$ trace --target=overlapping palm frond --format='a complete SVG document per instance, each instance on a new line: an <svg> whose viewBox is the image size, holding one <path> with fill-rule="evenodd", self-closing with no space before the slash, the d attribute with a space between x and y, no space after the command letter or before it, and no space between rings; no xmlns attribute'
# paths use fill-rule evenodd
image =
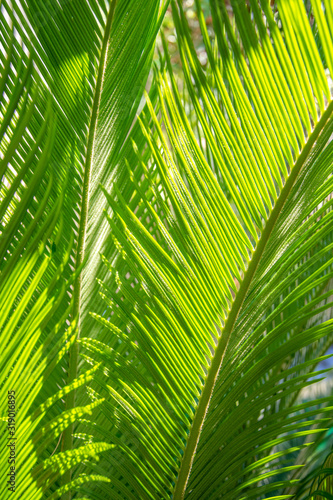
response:
<svg viewBox="0 0 333 500"><path fill-rule="evenodd" d="M165 40L164 52L143 106L142 97L152 60L155 39L168 2L152 0L69 0L1 2L0 165L2 179L0 195L0 280L1 392L16 391L16 435L20 446L16 466L20 478L13 496L6 486L7 453L1 453L2 495L24 498L199 499L302 498L309 493L309 481L301 470L314 445L321 443L333 417L330 397L301 402L297 396L326 372L314 372L332 339L330 308L332 275L333 107L329 78L333 75L333 12L330 0L296 0L229 2L210 0L213 32L207 28L200 0L195 3L208 63L202 64L195 50L181 0L171 3L186 87L178 90ZM7 440L7 399L1 398L1 415ZM138 122L134 114L143 107Z"/></svg>
<svg viewBox="0 0 333 500"><path fill-rule="evenodd" d="M2 495L10 495L14 498L47 498L70 497L91 481L108 481L105 476L89 474L71 476L71 471L86 461L96 461L98 453L114 447L79 431L73 440L74 423L89 416L101 401L91 403L84 390L74 398L78 390L90 381L95 369L78 371L79 360L76 339L80 335L91 333L84 320L95 301L96 275L103 240L102 206L106 199L97 193L100 179L109 186L116 171L122 148L140 102L149 72L157 31L167 4L154 1L93 2L51 1L27 1L20 2L1 1L1 199L1 345L5 347L1 363L1 393L6 394L6 388L16 391L18 412L16 421L20 451L16 464L20 479L14 494L7 490L6 476L8 469L6 447L1 451ZM2 397L3 440L6 440L6 398ZM90 252L89 265L85 266L84 286L82 268Z"/></svg>
<svg viewBox="0 0 333 500"><path fill-rule="evenodd" d="M92 379L93 369L69 385L63 382L67 351L75 341L77 330L75 322L69 323L71 305L67 303L67 294L70 284L63 277L70 256L72 241L63 256L57 250L63 229L62 198L54 187L55 174L50 163L56 128L50 97L33 64L33 50L27 42L23 43L21 35L13 21L13 11L7 7L1 9L1 45L2 49L1 94L1 195L0 202L1 220L0 331L2 351L0 360L1 414L2 425L1 440L1 498L43 498L52 494L56 498L56 482L64 471L82 460L83 456L95 456L99 452L109 449L110 445L96 443L69 453L57 448L57 443L64 429L81 415L87 416L98 403L65 411L61 398Z"/></svg>
<svg viewBox="0 0 333 500"><path fill-rule="evenodd" d="M89 255L82 277L84 284L77 284L76 289L81 288L80 316L82 335L86 327L90 331L91 325L84 326L85 311L89 311L95 303L96 285L96 268L100 262L99 253L103 245L105 229L102 214L105 201L100 192L99 183L103 182L110 187L117 172L117 161L124 142L131 127L147 81L156 36L167 2L122 0L85 2L78 1L42 2L38 0L24 0L22 11L17 10L17 16L28 32L38 56L38 69L49 82L59 123L53 159L59 165L58 174L60 180L70 176L70 186L65 195L66 239L70 239L73 229L76 233L73 259L77 268L85 255Z"/></svg>
<svg viewBox="0 0 333 500"><path fill-rule="evenodd" d="M321 461L319 466L315 468L307 475L303 478L299 486L297 493L294 497L296 499L301 499L305 498L310 500L319 500L326 499L330 500L332 497L332 475L333 471L332 464L332 451L323 459L321 456Z"/></svg>
<svg viewBox="0 0 333 500"><path fill-rule="evenodd" d="M210 69L203 68L193 46L181 2L172 2L178 44L188 93L197 117L199 134L191 128L165 47L166 67L154 73L159 99L153 104L147 95L148 110L139 117L147 147L133 145L137 162L126 162L126 172L132 183L134 210L115 185L112 195L105 189L112 215L107 215L110 226L110 241L115 242L120 259L104 254L103 260L112 277L100 283L106 312L93 316L105 330L99 339L80 339L90 363L103 363L91 391L91 398L105 397L101 415L92 427L100 438L117 446L95 473L108 469L111 482L103 488L110 498L180 498L207 499L289 498L297 488L298 478L288 480L288 474L304 465L289 461L301 450L331 423L332 409L329 398L297 404L296 397L301 389L314 383L312 373L332 335L332 320L321 315L330 308L330 281L332 277L332 211L333 105L327 77L333 72L332 55L333 15L330 2L313 1L310 13L301 0L280 0L274 10L267 1L231 2L237 28L232 27L224 1L210 1L216 42L212 43L198 0L196 6ZM317 359L309 358L307 347L312 346ZM137 178L137 164L143 168L144 176ZM282 446L297 439L297 445Z"/></svg>

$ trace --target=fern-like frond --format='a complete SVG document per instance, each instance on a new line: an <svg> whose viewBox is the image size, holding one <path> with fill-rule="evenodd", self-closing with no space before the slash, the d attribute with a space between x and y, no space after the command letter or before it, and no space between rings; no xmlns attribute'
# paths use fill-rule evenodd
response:
<svg viewBox="0 0 333 500"><path fill-rule="evenodd" d="M314 2L310 17L302 1L281 0L274 12L267 1L251 1L249 10L244 2L231 1L237 29L233 29L224 2L210 1L216 44L212 43L198 0L196 6L210 69L204 68L198 59L181 3L171 3L187 92L196 115L197 130L192 128L165 49L167 68L156 71L157 104L147 99L148 110L139 118L150 156L142 162L141 149L136 147L137 163L125 165L136 205L134 210L115 185L112 196L105 190L112 214L108 217L111 238L124 262L122 267L104 253L103 260L112 277L100 283L106 311L94 317L105 329L103 341L82 338L81 343L89 352L87 360L101 362L103 367L96 376L91 398L106 397L95 429L105 441L116 444L119 453L106 459L112 482L104 487L111 498L156 498L231 499L265 498L274 492L276 498L291 497L282 491L298 482L287 478L288 474L303 465L288 462L292 454L306 446L305 438L320 433L331 420L332 408L328 399L297 403L296 396L301 389L313 383L311 370L318 361L302 356L307 346L325 344L332 333L332 319L321 320L321 314L330 308L328 285L332 276L332 161L333 105L327 77L332 71L332 14L329 2ZM139 179L135 174L136 165L141 165L145 174ZM298 445L281 446L298 438Z"/></svg>

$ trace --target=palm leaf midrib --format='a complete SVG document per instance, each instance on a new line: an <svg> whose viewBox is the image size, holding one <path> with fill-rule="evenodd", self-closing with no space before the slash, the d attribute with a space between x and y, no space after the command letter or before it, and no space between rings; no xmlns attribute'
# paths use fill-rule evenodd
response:
<svg viewBox="0 0 333 500"><path fill-rule="evenodd" d="M217 346L215 352L197 407L180 467L178 476L173 495L173 500L180 500L184 498L188 481L201 431L218 376L228 344L231 335L236 321L249 288L272 231L293 186L309 155L313 146L330 118L333 111L333 101L330 103L310 135L304 147L298 157L270 215L264 228L261 237L253 254L247 270L242 281L226 321Z"/></svg>
<svg viewBox="0 0 333 500"><path fill-rule="evenodd" d="M88 219L90 178L93 161L94 148L101 96L103 88L103 81L107 60L108 47L112 25L116 4L116 0L112 0L107 17L100 55L95 89L87 138L87 146L84 167L84 172L82 192L81 211L78 232L78 240L76 254L75 272L77 275L74 282L73 293L73 307L72 318L80 323L81 296L82 286L82 272L79 271L83 264L85 259L85 247ZM74 341L69 354L68 383L71 383L77 376L79 357L79 350L78 343ZM73 448L73 424L65 429L63 436L63 450L69 450ZM75 405L75 391L71 391L67 397L66 402L66 408L73 408ZM71 472L69 471L63 476L63 484L69 483L71 476ZM78 329L78 339L80 335L80 329Z"/></svg>

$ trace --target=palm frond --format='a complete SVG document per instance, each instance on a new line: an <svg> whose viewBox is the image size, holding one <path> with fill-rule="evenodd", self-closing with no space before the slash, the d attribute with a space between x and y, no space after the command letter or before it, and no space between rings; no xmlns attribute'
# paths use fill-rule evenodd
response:
<svg viewBox="0 0 333 500"><path fill-rule="evenodd" d="M316 3L311 27L303 2L280 1L274 14L267 1L251 2L251 16L244 3L231 1L236 22L235 32L223 2L210 2L217 46L210 39L198 0L196 6L215 89L211 86L193 45L181 2L171 3L187 89L211 157L209 162L189 121L165 50L167 68L155 73L158 96L156 105L147 97L148 111L139 118L151 157L143 164L139 152L136 163L144 168L144 177L135 176L136 164L126 164L136 206L134 210L115 185L112 196L104 189L113 216L108 216L112 239L125 265L105 254L103 260L112 277L100 283L106 313L93 316L106 328L102 341L86 338L79 341L90 353L86 360L103 363L90 396L106 398L96 429L103 440L117 445L118 455L105 457L111 483L104 486L110 498L262 498L275 491L274 499L291 497L282 491L298 482L279 477L303 466L288 463L291 454L307 445L305 438L320 433L331 420L332 409L329 398L297 403L294 396L311 383L311 370L320 359L301 358L307 345L325 345L332 332L332 319L321 320L321 313L330 308L328 285L332 276L332 160L333 104L326 74L332 71L330 58L332 39L330 6ZM301 443L282 450L280 445L297 438Z"/></svg>
<svg viewBox="0 0 333 500"><path fill-rule="evenodd" d="M92 379L94 368L69 384L63 383L63 373L66 373L68 351L75 342L77 335L76 321L69 322L71 307L67 295L71 282L64 279L64 269L68 266L73 240L64 253L59 255L59 244L63 231L62 207L63 199L54 186L55 173L50 162L56 129L56 125L47 88L42 83L33 63L34 51L29 43L22 44L22 38L14 23L12 10L2 8L0 17L3 63L1 77L1 184L0 207L1 216L0 333L2 349L0 361L1 415L3 427L1 435L1 498L43 498L58 487L53 485L65 471L87 456L95 457L98 453L110 449L110 444L94 443L71 452L58 451L57 442L65 429L83 415L88 416L101 401L66 411L63 402L64 397Z"/></svg>

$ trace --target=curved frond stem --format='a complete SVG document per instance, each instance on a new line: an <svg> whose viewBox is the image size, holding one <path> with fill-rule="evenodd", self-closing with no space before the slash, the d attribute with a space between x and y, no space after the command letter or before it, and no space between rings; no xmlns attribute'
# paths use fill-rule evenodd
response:
<svg viewBox="0 0 333 500"><path fill-rule="evenodd" d="M186 489L201 431L209 406L214 389L232 332L243 303L252 281L254 275L265 249L271 233L295 182L305 163L315 143L331 116L333 111L333 102L331 102L318 122L294 165L266 224L262 232L261 237L254 252L229 314L216 349L215 354L208 372L193 421L184 453L173 495L173 500L180 500L184 499Z"/></svg>
<svg viewBox="0 0 333 500"><path fill-rule="evenodd" d="M84 167L84 173L80 222L78 233L78 238L75 271L79 270L82 266L86 257L85 252L85 245L88 220L89 190L92 164L100 101L102 92L104 75L107 59L109 41L116 4L116 0L112 0L106 23L102 46L100 55L100 59L93 102L87 142L86 157ZM78 339L80 335L80 314L82 279L82 273L78 273L74 283L73 296L73 319L78 319ZM69 385L77 376L79 356L79 348L76 341L72 346L69 353L69 360L68 381ZM63 432L63 451L70 450L73 448L73 423ZM69 409L75 407L75 390L68 395L66 402L66 408ZM65 485L71 481L71 471L69 470L63 475L63 484ZM65 498L70 499L72 494L68 490Z"/></svg>

